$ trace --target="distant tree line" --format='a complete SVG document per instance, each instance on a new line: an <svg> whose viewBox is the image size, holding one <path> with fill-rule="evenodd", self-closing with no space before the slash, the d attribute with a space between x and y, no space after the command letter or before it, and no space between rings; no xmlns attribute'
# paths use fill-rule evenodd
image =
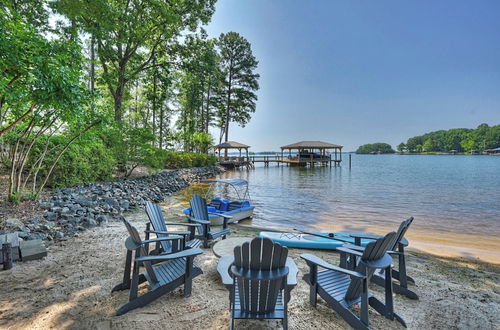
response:
<svg viewBox="0 0 500 330"><path fill-rule="evenodd" d="M500 147L500 125L490 126L484 123L474 129L458 128L446 130L440 130L409 138L406 143L400 143L397 147L398 151L419 152L449 152L453 150L460 152L469 152L472 150L478 150L480 151L492 148Z"/></svg>
<svg viewBox="0 0 500 330"><path fill-rule="evenodd" d="M366 144L359 147L356 152L358 154L384 154L395 153L395 152L389 144L385 143L375 143L371 144Z"/></svg>

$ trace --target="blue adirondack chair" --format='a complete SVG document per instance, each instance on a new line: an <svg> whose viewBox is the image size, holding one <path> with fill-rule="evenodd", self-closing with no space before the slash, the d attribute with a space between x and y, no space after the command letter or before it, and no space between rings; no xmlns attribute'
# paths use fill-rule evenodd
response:
<svg viewBox="0 0 500 330"><path fill-rule="evenodd" d="M201 226L201 231L200 236L203 240L203 244L205 248L209 246L209 242L220 237L224 240L230 233L228 226L228 220L233 217L221 214L216 214L223 218L223 222L222 229L218 230L211 230L211 223L209 218L209 214L206 202L200 195L194 194L190 201L191 213L187 216L190 222L200 224Z"/></svg>
<svg viewBox="0 0 500 330"><path fill-rule="evenodd" d="M404 236L415 218L411 217L403 222L402 221L394 238L390 243L388 252L393 258L397 256L398 260L398 270L392 270L392 277L398 281L398 283L393 283L393 289L395 293L401 294L411 299L418 299L418 295L408 288L408 282L415 284L415 282L413 278L407 275L406 266L406 261L404 249L409 244ZM358 234L352 234L351 236L355 238L355 244L347 244L337 250L341 252L341 267L353 269L357 263L357 257L343 251L343 248L362 252L366 248L359 246L362 239L377 239L383 237L380 235L365 234L362 233ZM381 286L386 285L381 271L375 273L371 280L374 283Z"/></svg>
<svg viewBox="0 0 500 330"><path fill-rule="evenodd" d="M194 223L188 223L166 222L165 220L160 206L154 203L147 201L145 207L146 213L150 221L146 226L146 239L149 239L150 234L154 234L158 237L167 237L171 235L178 235L183 237L183 238L179 247L178 244L173 245L169 240L162 241L157 243L156 252L159 253L166 252L168 253L183 250L185 247L190 248L195 248L201 246L201 241L197 238L195 238L196 235L195 230L201 230L201 225ZM178 231L168 230L167 225L176 226L181 226L186 227L190 230Z"/></svg>
<svg viewBox="0 0 500 330"><path fill-rule="evenodd" d="M231 320L230 329L234 328L235 319L282 319L284 330L288 328L287 308L288 298L288 291L287 278L289 270L286 265L288 249L266 238L255 238L251 241L234 248L234 263L231 268L233 283L231 295Z"/></svg>
<svg viewBox="0 0 500 330"><path fill-rule="evenodd" d="M119 308L116 315L121 315L133 309L145 306L154 300L182 285L184 286L184 296L190 296L192 289L192 279L198 275L202 274L202 270L194 263L194 257L204 252L198 248L187 249L176 253L148 256L146 250L148 244L170 239L170 237L163 237L147 240L142 240L136 228L128 221L122 217L122 219L130 235L127 239L125 243L127 251L135 251L130 289L129 302ZM149 283L149 290L145 293L138 295L138 288L139 284L146 281ZM140 266L144 266L145 272L139 273Z"/></svg>
<svg viewBox="0 0 500 330"><path fill-rule="evenodd" d="M368 244L363 253L353 250L349 252L360 257L359 261L354 270L344 268L332 265L311 254L302 254L301 258L305 260L309 267L309 273L303 277L310 286L310 303L315 307L317 303L317 295L324 299L330 307L336 311L349 325L356 329L369 329L368 306L372 307L387 318L391 320L397 319L403 326L407 326L403 319L395 313L393 308L391 263L392 259L387 253L391 242L397 233L393 232ZM385 273L385 304L369 293L368 284L376 269L383 269ZM349 308L361 302L361 308L359 317ZM318 268L324 268L320 272Z"/></svg>

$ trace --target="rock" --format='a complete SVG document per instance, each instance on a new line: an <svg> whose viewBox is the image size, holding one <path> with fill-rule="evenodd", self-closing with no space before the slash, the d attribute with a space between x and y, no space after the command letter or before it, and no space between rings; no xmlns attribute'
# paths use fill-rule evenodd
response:
<svg viewBox="0 0 500 330"><path fill-rule="evenodd" d="M24 232L29 229L25 226L23 222L18 219L13 218L11 219L7 219L3 224L4 230L7 231L20 231Z"/></svg>
<svg viewBox="0 0 500 330"><path fill-rule="evenodd" d="M41 230L40 225L36 224L28 224L27 227L32 231L39 231Z"/></svg>
<svg viewBox="0 0 500 330"><path fill-rule="evenodd" d="M97 226L99 224L93 219L87 219L86 222L89 227Z"/></svg>
<svg viewBox="0 0 500 330"><path fill-rule="evenodd" d="M29 220L30 222L36 224L34 223L39 223L41 221L39 217L34 217L36 218L31 218L33 219Z"/></svg>
<svg viewBox="0 0 500 330"><path fill-rule="evenodd" d="M34 234L30 234L27 238L27 240L34 240L39 239L43 240L47 239L47 235L43 233L32 233Z"/></svg>
<svg viewBox="0 0 500 330"><path fill-rule="evenodd" d="M52 221L56 221L58 217L56 213L52 212L48 212L46 215L47 220Z"/></svg>
<svg viewBox="0 0 500 330"><path fill-rule="evenodd" d="M108 217L104 215L99 215L98 217L97 215L96 221L100 224L102 224L103 222L105 223L108 221Z"/></svg>
<svg viewBox="0 0 500 330"><path fill-rule="evenodd" d="M127 200L122 200L120 203L120 207L124 209L125 210L129 209L130 206L130 202Z"/></svg>
<svg viewBox="0 0 500 330"><path fill-rule="evenodd" d="M66 214L70 213L70 209L67 207L63 207L61 210L61 214Z"/></svg>
<svg viewBox="0 0 500 330"><path fill-rule="evenodd" d="M56 239L61 239L65 237L63 236L65 236L63 232L58 231L57 233L56 231L55 238Z"/></svg>
<svg viewBox="0 0 500 330"><path fill-rule="evenodd" d="M41 230L46 231L51 231L54 226L50 223L48 223L40 225Z"/></svg>
<svg viewBox="0 0 500 330"><path fill-rule="evenodd" d="M49 209L54 206L54 204L50 202L40 202L39 206L41 207L39 208L45 209L43 210Z"/></svg>
<svg viewBox="0 0 500 330"><path fill-rule="evenodd" d="M107 197L102 200L108 205L114 208L115 208L119 207L119 203L113 198Z"/></svg>

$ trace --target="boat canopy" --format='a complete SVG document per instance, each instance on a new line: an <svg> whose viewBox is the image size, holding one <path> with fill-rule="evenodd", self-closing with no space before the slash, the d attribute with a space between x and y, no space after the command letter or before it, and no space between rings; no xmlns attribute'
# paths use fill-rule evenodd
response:
<svg viewBox="0 0 500 330"><path fill-rule="evenodd" d="M235 193L236 192L237 196L240 201L244 200L246 198L250 198L249 194L248 185L248 181L238 178L234 178L232 179L219 179L203 180L200 182L211 184L211 188L207 192L206 197L208 196L209 192L215 184L220 183L228 185L234 188ZM238 189L237 187L246 187L244 188L244 192L243 194L239 193L243 190L242 188Z"/></svg>
<svg viewBox="0 0 500 330"><path fill-rule="evenodd" d="M246 180L237 178L235 179L222 179L204 180L200 182L205 183L210 183L208 184L217 183L221 183L228 184L234 186L247 186L248 184L248 182Z"/></svg>

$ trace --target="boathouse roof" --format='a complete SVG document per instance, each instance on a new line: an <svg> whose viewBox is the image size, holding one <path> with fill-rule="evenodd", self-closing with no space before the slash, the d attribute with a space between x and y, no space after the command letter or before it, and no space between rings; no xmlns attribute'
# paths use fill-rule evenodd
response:
<svg viewBox="0 0 500 330"><path fill-rule="evenodd" d="M281 149L341 149L343 146L336 144L329 143L320 141L301 141L299 142L287 145L281 147Z"/></svg>
<svg viewBox="0 0 500 330"><path fill-rule="evenodd" d="M238 142L232 141L228 141L214 146L213 148L216 149L246 149L251 147L249 146Z"/></svg>

